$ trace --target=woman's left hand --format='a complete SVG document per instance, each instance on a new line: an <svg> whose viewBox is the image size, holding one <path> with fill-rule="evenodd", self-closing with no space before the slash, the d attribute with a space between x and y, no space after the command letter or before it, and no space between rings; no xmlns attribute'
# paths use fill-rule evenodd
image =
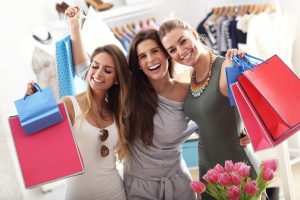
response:
<svg viewBox="0 0 300 200"><path fill-rule="evenodd" d="M240 145L241 147L245 147L251 142L248 136L245 128L244 128L241 134L240 139Z"/></svg>

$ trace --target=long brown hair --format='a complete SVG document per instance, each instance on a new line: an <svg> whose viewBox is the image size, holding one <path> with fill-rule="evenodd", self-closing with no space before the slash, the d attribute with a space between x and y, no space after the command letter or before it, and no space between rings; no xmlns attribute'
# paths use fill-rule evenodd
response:
<svg viewBox="0 0 300 200"><path fill-rule="evenodd" d="M152 145L154 126L153 118L157 110L158 103L156 91L150 83L147 77L140 68L139 64L138 57L137 49L139 44L144 41L149 39L155 41L162 50L168 57L168 55L161 42L159 38L157 30L151 29L147 29L149 30L141 31L136 34L131 43L129 53L129 66L132 73L131 82L132 87L130 97L130 101L129 108L130 112L128 118L128 129L127 133L128 141L132 142L138 138L140 138L145 145ZM170 77L173 77L173 65L172 60L168 58L169 71Z"/></svg>
<svg viewBox="0 0 300 200"><path fill-rule="evenodd" d="M128 69L127 59L123 53L116 45L111 44L96 48L92 54L90 61L92 62L95 56L103 52L107 53L111 56L114 61L116 68L117 74L118 84L114 84L107 92L106 99L109 109L114 115L118 129L119 139L116 151L118 155L118 159L121 160L124 158L128 160L130 156L129 154L126 137L125 130L125 124L123 116L125 112L127 98L128 96L129 87L130 73ZM87 89L84 95L83 105L82 112L82 117L85 118L90 114L94 116L99 116L97 105L93 102L95 101L92 89L88 83L87 85Z"/></svg>

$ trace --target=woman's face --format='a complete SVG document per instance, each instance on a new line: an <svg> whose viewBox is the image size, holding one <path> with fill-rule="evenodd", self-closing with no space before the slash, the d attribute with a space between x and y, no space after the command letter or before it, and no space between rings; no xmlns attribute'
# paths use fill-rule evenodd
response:
<svg viewBox="0 0 300 200"><path fill-rule="evenodd" d="M171 57L177 62L181 64L189 66L193 66L196 63L199 56L200 43L196 34L196 33L192 32L192 31L179 28L176 28L167 33L162 39L162 42L165 48Z"/></svg>
<svg viewBox="0 0 300 200"><path fill-rule="evenodd" d="M167 73L168 75L168 61L167 56L165 53L157 43L157 42L151 39L149 39L142 41L137 47L137 53L138 57L139 65L141 69L147 77L151 80L159 80L163 78Z"/></svg>
<svg viewBox="0 0 300 200"><path fill-rule="evenodd" d="M115 63L111 56L107 53L103 52L98 54L94 57L89 70L89 80L88 80L91 87L94 91L99 91L103 90L106 91L111 88L113 84L117 83L117 73Z"/></svg>

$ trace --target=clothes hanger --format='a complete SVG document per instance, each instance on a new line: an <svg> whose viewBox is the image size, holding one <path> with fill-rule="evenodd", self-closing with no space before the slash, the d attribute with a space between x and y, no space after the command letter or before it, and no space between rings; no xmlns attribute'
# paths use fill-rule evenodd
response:
<svg viewBox="0 0 300 200"><path fill-rule="evenodd" d="M240 10L237 15L240 16L242 16L249 12L250 6L248 5L242 5L240 8Z"/></svg>
<svg viewBox="0 0 300 200"><path fill-rule="evenodd" d="M115 30L121 37L122 38L126 35L124 31L119 27L115 27Z"/></svg>
<svg viewBox="0 0 300 200"><path fill-rule="evenodd" d="M47 45L51 44L52 40L52 37L50 32L44 27L37 27L33 30L32 35L32 37L37 41L42 44Z"/></svg>
<svg viewBox="0 0 300 200"><path fill-rule="evenodd" d="M129 30L135 34L136 34L135 25L135 23L131 23L130 25L130 23L126 25Z"/></svg>
<svg viewBox="0 0 300 200"><path fill-rule="evenodd" d="M121 40L122 38L120 34L116 31L116 28L111 28L111 30L113 33L117 38L117 39Z"/></svg>
<svg viewBox="0 0 300 200"><path fill-rule="evenodd" d="M122 26L121 29L123 32L124 33L127 35L132 36L134 33L130 30L129 30L127 25L126 24Z"/></svg>

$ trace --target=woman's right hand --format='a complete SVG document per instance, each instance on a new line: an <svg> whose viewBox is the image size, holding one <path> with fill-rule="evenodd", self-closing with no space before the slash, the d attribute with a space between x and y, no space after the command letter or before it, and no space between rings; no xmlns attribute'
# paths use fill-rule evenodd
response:
<svg viewBox="0 0 300 200"><path fill-rule="evenodd" d="M36 92L36 89L33 84L34 82L35 81L31 81L29 82L28 82L26 91L25 95L27 96L31 95Z"/></svg>
<svg viewBox="0 0 300 200"><path fill-rule="evenodd" d="M67 16L68 25L69 24L79 23L80 21L80 15L81 11L80 7L76 6L72 7L68 7L65 11L65 15Z"/></svg>

